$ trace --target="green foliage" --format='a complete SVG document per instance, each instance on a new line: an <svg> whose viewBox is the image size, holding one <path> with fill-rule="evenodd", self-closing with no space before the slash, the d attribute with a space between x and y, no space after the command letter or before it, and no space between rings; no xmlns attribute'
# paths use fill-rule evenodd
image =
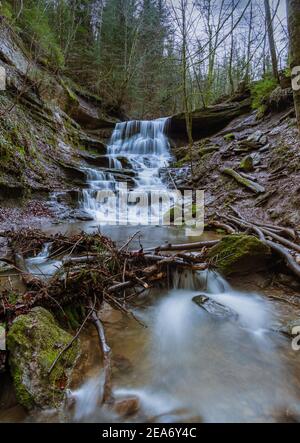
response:
<svg viewBox="0 0 300 443"><path fill-rule="evenodd" d="M13 15L13 12L11 4L8 3L10 2L4 1L1 3L0 1L0 15L4 16L5 17L9 20L12 19Z"/></svg>
<svg viewBox="0 0 300 443"><path fill-rule="evenodd" d="M261 110L261 107L264 107L267 99L268 99L271 93L277 86L277 81L271 76L269 75L257 82L253 85L251 89L252 103L252 108L255 109Z"/></svg>
<svg viewBox="0 0 300 443"><path fill-rule="evenodd" d="M31 36L35 45L36 45L38 58L46 64L54 65L60 68L64 67L64 56L62 50L57 41L55 32L49 22L49 18L44 7L43 2L31 2L26 7L20 19L24 26L26 33Z"/></svg>

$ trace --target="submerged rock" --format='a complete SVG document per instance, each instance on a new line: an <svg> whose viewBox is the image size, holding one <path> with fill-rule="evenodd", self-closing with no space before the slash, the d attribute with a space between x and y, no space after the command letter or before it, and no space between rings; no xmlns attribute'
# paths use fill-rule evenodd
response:
<svg viewBox="0 0 300 443"><path fill-rule="evenodd" d="M285 325L280 328L279 331L287 336L292 338L299 334L300 328L300 318L290 321Z"/></svg>
<svg viewBox="0 0 300 443"><path fill-rule="evenodd" d="M64 391L68 384L72 370L79 354L80 348L77 340L75 341L70 348L63 353L50 374L48 372L55 359L61 351L72 339L71 335L59 327L51 313L42 307L35 307L28 314L18 316L14 321L9 331L7 338L7 347L10 353L9 362L16 392L18 402L29 410L36 406L41 407L55 407L59 406L63 399Z"/></svg>
<svg viewBox="0 0 300 443"><path fill-rule="evenodd" d="M270 248L254 236L233 234L225 237L209 251L209 256L216 268L220 273L226 276L234 274L243 274L264 269L270 265L271 257L271 252Z"/></svg>
<svg viewBox="0 0 300 443"><path fill-rule="evenodd" d="M207 312L217 317L226 318L236 319L238 318L238 314L228 307L221 304L210 298L205 295L198 295L194 297L193 297L192 301Z"/></svg>
<svg viewBox="0 0 300 443"><path fill-rule="evenodd" d="M125 399L119 400L116 401L114 405L115 412L122 417L127 417L131 416L135 414L139 411L140 403L138 397L133 396Z"/></svg>

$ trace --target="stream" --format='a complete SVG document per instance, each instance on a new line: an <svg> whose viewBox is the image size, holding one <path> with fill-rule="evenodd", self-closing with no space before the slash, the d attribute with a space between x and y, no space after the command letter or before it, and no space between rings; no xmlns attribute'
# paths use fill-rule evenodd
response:
<svg viewBox="0 0 300 443"><path fill-rule="evenodd" d="M138 397L140 410L127 421L169 422L273 422L292 419L300 414L300 354L292 350L291 341L277 331L286 320L297 317L297 313L288 305L269 300L262 292L237 290L214 271L186 272L173 274L171 287L151 289L138 298L132 308L134 314L146 327L119 312L107 307L104 322L108 340L113 352L113 390L116 398ZM132 204L123 205L118 213L119 225L111 224L114 208L110 202L99 199L98 191L117 191L121 194L127 192L109 171L87 168L88 189L83 190L80 204L82 209L92 216L93 221L71 223L47 228L48 232L74 233L83 230L91 232L100 227L101 231L122 246L134 232L141 230L131 244L131 248L158 246L166 241L176 243L219 238L219 234L211 232L197 233L184 226L144 225L145 215L156 220L171 207L165 202L150 207ZM171 162L170 146L166 134L167 118L152 121L117 123L107 150L110 168L122 170L124 160L132 173L131 191L159 192L168 188L159 171ZM56 412L50 411L22 417L27 421L118 422L127 420L98 405L102 384L101 360L95 331L89 326L82 335L84 354L75 372L70 394L75 400L75 406ZM37 257L26 260L29 270L51 276L61 262L48 260L49 244ZM223 309L221 313L207 311L192 300L201 294ZM20 417L15 410L0 416L0 420L20 421Z"/></svg>

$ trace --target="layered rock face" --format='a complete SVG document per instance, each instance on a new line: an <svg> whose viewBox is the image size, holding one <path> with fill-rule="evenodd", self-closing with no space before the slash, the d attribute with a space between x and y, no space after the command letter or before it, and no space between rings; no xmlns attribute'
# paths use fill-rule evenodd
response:
<svg viewBox="0 0 300 443"><path fill-rule="evenodd" d="M118 119L108 115L100 98L92 95L67 78L52 73L37 62L12 30L2 24L0 30L0 67L6 71L6 90L0 92L0 199L29 196L32 192L48 192L54 189L61 189L70 187L73 177L64 165L71 165L78 166L80 162L79 151L90 149L104 153L103 136L108 137Z"/></svg>

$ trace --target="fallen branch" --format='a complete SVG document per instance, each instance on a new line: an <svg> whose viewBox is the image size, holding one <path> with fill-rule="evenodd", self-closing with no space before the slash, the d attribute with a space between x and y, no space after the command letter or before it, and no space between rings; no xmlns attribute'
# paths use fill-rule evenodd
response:
<svg viewBox="0 0 300 443"><path fill-rule="evenodd" d="M219 221L213 220L208 223L208 227L212 227L222 229L228 233L229 234L233 234L237 231L235 229L227 224L221 222Z"/></svg>
<svg viewBox="0 0 300 443"><path fill-rule="evenodd" d="M248 179L243 177L238 173L232 169L230 168L224 168L221 172L224 174L228 175L235 179L238 183L244 186L253 192L257 194L265 192L265 188L257 183L254 182Z"/></svg>
<svg viewBox="0 0 300 443"><path fill-rule="evenodd" d="M220 241L218 240L212 240L210 241L206 241L190 243L180 244L170 244L170 243L153 248L148 249L143 252L148 252L155 251L155 253L157 253L161 251L177 251L190 250L194 250L201 249L205 247L211 247L215 245Z"/></svg>
<svg viewBox="0 0 300 443"><path fill-rule="evenodd" d="M103 357L104 379L102 400L101 404L113 404L114 400L112 393L112 384L111 379L112 375L111 354L111 350L107 343L104 328L96 312L93 307L91 307L92 311L91 317L94 324L97 330L99 338L100 345Z"/></svg>
<svg viewBox="0 0 300 443"><path fill-rule="evenodd" d="M292 255L282 246L276 243L265 238L265 230L250 223L243 220L240 220L235 217L229 216L224 216L224 218L234 221L242 227L248 229L252 229L258 236L261 241L267 245L274 251L280 255L284 259L287 266L294 274L296 276L300 279L300 267L294 259ZM269 231L267 231L267 235L270 235Z"/></svg>
<svg viewBox="0 0 300 443"><path fill-rule="evenodd" d="M70 349L74 342L79 336L83 328L87 321L90 317L94 310L96 302L96 300L95 298L94 304L91 309L87 316L85 318L80 327L75 335L70 341L61 351L57 356L53 362L51 366L48 371L48 375L50 375L56 364L63 354L64 353L69 349Z"/></svg>
<svg viewBox="0 0 300 443"><path fill-rule="evenodd" d="M44 286L44 284L41 280L30 273L27 267L24 259L22 255L20 254L15 254L15 267L21 272L21 276L22 280L25 285L26 286L32 288L40 288Z"/></svg>
<svg viewBox="0 0 300 443"><path fill-rule="evenodd" d="M283 247L274 242L268 240L264 240L265 244L267 244L270 248L276 252L283 258L285 262L287 267L300 279L300 267L294 259L292 255Z"/></svg>

